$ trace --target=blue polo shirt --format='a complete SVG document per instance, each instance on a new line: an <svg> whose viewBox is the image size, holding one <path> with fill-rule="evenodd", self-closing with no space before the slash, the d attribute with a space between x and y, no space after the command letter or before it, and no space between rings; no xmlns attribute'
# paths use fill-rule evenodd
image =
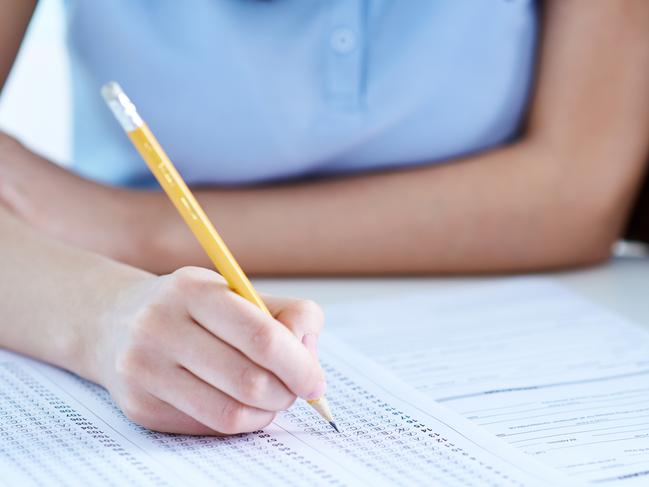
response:
<svg viewBox="0 0 649 487"><path fill-rule="evenodd" d="M81 174L106 183L145 186L152 178L99 96L100 86L110 80L119 81L189 184L237 185L432 164L495 147L514 138L524 117L534 73L538 16L536 2L529 0L67 0L68 28L74 98L74 168Z"/></svg>

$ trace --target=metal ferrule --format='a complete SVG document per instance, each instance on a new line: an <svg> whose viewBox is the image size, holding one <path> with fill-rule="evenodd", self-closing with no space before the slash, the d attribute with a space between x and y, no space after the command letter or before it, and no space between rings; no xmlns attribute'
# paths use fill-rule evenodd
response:
<svg viewBox="0 0 649 487"><path fill-rule="evenodd" d="M123 91L118 83L114 82L110 82L103 86L101 92L103 97L122 127L126 132L130 132L143 125L143 121L137 112L135 105L131 101Z"/></svg>

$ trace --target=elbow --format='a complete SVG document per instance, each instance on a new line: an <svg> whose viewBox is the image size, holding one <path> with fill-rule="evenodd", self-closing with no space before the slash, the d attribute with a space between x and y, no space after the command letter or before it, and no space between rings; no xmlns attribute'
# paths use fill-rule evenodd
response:
<svg viewBox="0 0 649 487"><path fill-rule="evenodd" d="M552 225L549 232L554 236L546 241L550 252L543 252L548 260L543 267L551 268L589 267L604 264L611 258L614 246L621 236L625 213L613 205L602 205L595 202L585 207L569 209L564 208L560 222L556 225Z"/></svg>
<svg viewBox="0 0 649 487"><path fill-rule="evenodd" d="M536 272L553 271L565 269L591 267L604 264L611 258L615 239L582 236L560 236L545 240L545 245L536 249L535 255L529 255L525 262L516 271L524 270Z"/></svg>
<svg viewBox="0 0 649 487"><path fill-rule="evenodd" d="M545 244L536 248L533 256L528 254L527 265L523 262L522 269L516 270L541 271L552 271L564 269L591 267L604 264L611 258L613 249L616 239L602 237L585 234L579 235L559 235L549 239L544 239Z"/></svg>
<svg viewBox="0 0 649 487"><path fill-rule="evenodd" d="M647 156L644 152L636 154L620 154L614 151L615 157L603 155L548 153L547 148L541 147L536 153L535 163L542 159L545 164L533 164L536 186L528 195L531 205L526 207L528 212L527 228L537 230L534 234L538 245L534 245L536 260L540 269L551 269L592 266L605 263L612 257L614 245L621 237L644 171Z"/></svg>
<svg viewBox="0 0 649 487"><path fill-rule="evenodd" d="M564 267L588 267L600 265L605 263L611 258L614 244L618 239L608 238L593 238L593 239L568 246L566 260Z"/></svg>

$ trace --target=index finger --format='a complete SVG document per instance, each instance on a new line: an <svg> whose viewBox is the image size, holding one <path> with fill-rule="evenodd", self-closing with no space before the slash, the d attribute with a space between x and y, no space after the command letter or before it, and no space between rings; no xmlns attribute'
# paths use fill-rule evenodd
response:
<svg viewBox="0 0 649 487"><path fill-rule="evenodd" d="M243 298L233 292L219 292L219 283L212 283L205 291L192 296L188 301L188 311L194 320L213 334L237 349L251 360L274 374L296 395L305 399L318 399L325 393L326 385L323 372L315 358L292 332L282 324Z"/></svg>

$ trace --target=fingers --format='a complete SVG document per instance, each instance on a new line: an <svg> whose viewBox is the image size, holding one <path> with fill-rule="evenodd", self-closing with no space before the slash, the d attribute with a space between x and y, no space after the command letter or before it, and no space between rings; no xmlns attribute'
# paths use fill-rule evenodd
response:
<svg viewBox="0 0 649 487"><path fill-rule="evenodd" d="M217 309L211 309L210 302L205 300L193 306L191 312L193 317L211 332L241 352L251 360L274 374L295 394L306 399L310 399L317 394L321 395L324 385L324 376L315 358L289 330L277 321L267 316L248 302L242 301L235 306L227 307L232 312L226 318L220 317L215 319ZM239 296L227 297L233 301L243 300ZM221 310L226 308L219 306Z"/></svg>
<svg viewBox="0 0 649 487"><path fill-rule="evenodd" d="M152 394L212 430L225 434L233 434L256 431L270 424L275 417L275 413L244 405L211 386L198 378L188 371L179 367L175 367L165 375L156 374L150 385Z"/></svg>
<svg viewBox="0 0 649 487"><path fill-rule="evenodd" d="M319 305L313 301L291 298L283 298L266 295L262 297L275 318L287 327L302 343L317 360L318 356L317 345L320 333L324 324L324 315Z"/></svg>
<svg viewBox="0 0 649 487"><path fill-rule="evenodd" d="M287 410L296 398L275 375L256 364L241 353L219 339L200 326L192 325L184 327L182 331L184 343L173 352L180 364L202 380L242 403L246 405L270 411Z"/></svg>
<svg viewBox="0 0 649 487"><path fill-rule="evenodd" d="M322 396L326 388L323 373L316 359L290 330L276 320L271 318L243 298L232 292L223 292L223 284L217 285L223 280L215 278L216 274L204 269L185 269L179 278L191 280L192 292L187 293L187 303L188 311L192 318L211 333L242 353L261 367L270 371L282 381L292 393L306 399L314 399Z"/></svg>
<svg viewBox="0 0 649 487"><path fill-rule="evenodd" d="M268 295L264 295L263 298L267 306L275 318L289 328L296 337L302 341L304 336L309 335L319 336L324 323L324 315L319 305L313 301L293 298L281 298Z"/></svg>
<svg viewBox="0 0 649 487"><path fill-rule="evenodd" d="M142 392L134 396L131 396L126 404L120 404L124 412L129 419L151 430L170 433L193 435L218 435L220 433L208 427L170 405L147 393Z"/></svg>
<svg viewBox="0 0 649 487"><path fill-rule="evenodd" d="M297 395L306 399L320 398L325 392L324 376L315 356L304 344L313 350L322 326L322 313L315 303L289 299L266 298L270 308L281 322L269 316L244 299L229 290L220 275L206 269L186 268L161 278L141 298L145 303L134 308L124 334L113 341L115 369L108 383L127 385L117 389L136 391L122 396L121 403L130 418L147 427L163 431L198 434L232 434L257 430L271 423L276 411L288 408Z"/></svg>
<svg viewBox="0 0 649 487"><path fill-rule="evenodd" d="M290 298L280 298L269 296L264 296L264 300L274 317L288 328L302 343L316 359L318 359L317 344L324 322L324 315L319 305L312 301Z"/></svg>

